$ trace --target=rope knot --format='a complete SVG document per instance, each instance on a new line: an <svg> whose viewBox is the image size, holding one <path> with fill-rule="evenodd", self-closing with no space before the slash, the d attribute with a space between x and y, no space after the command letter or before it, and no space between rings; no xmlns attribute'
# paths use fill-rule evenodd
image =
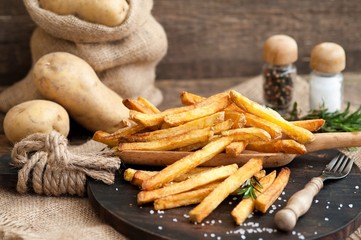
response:
<svg viewBox="0 0 361 240"><path fill-rule="evenodd" d="M114 184L115 172L120 167L120 158L113 156L113 151L100 151L94 152L76 153L69 150L67 138L54 130L47 134L39 133L32 134L16 144L12 151L12 164L20 168L18 175L17 191L21 193L27 192L28 188L28 182L32 183L33 190L37 193L52 196L58 196L64 194L83 196L85 194L86 176L102 181L107 184Z"/></svg>

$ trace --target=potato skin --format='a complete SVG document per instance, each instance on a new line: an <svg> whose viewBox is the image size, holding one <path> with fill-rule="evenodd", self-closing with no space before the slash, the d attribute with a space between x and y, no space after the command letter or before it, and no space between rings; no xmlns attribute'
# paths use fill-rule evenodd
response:
<svg viewBox="0 0 361 240"><path fill-rule="evenodd" d="M61 15L68 15L70 14L75 15L84 20L87 21L104 25L111 27L114 27L119 25L124 21L127 16L129 8L129 3L125 0L101 0L103 1L95 0L38 0L41 7L48 10Z"/></svg>
<svg viewBox="0 0 361 240"><path fill-rule="evenodd" d="M12 143L18 142L27 136L36 133L49 133L53 130L55 130L67 137L70 129L70 123L69 116L66 110L60 105L54 102L46 100L32 100L30 101L24 102L13 107L6 113L3 124L5 135Z"/></svg>
<svg viewBox="0 0 361 240"><path fill-rule="evenodd" d="M124 126L122 120L126 119L129 115L129 110L123 104L120 96L101 82L92 67L86 62L80 58L72 54L64 52L55 52L43 56L36 62L33 68L33 81L38 90L45 98L58 103L66 109L70 116L84 127L91 131L104 130L102 131L112 132L119 128Z"/></svg>

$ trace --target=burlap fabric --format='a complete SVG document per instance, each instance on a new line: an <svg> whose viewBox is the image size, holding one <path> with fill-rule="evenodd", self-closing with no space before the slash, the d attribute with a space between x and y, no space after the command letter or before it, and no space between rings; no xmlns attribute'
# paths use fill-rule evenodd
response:
<svg viewBox="0 0 361 240"><path fill-rule="evenodd" d="M100 219L86 198L68 197L46 197L34 195L20 195L13 189L0 188L0 239L22 239L26 240L39 239L85 239L89 240L96 239L127 239L117 232L106 223ZM252 99L259 100L262 93L260 82L261 78L255 78L234 87L238 91ZM98 151L105 146L93 141L92 140L71 150L79 153L86 151ZM307 97L307 83L299 78L296 90L296 99ZM351 153L357 166L361 169L361 149L356 152ZM361 239L361 228L357 228L359 229L346 239L350 240Z"/></svg>
<svg viewBox="0 0 361 240"><path fill-rule="evenodd" d="M157 106L162 100L162 93L153 85L156 78L155 71L158 62L165 56L167 49L167 38L163 28L151 14L153 0L129 0L129 10L127 18L121 25L114 27L109 27L84 21L72 15L59 15L41 8L37 0L24 0L25 5L31 17L38 26L33 33L30 44L33 64L45 54L61 51L68 52L78 56L90 64L102 82L124 98L135 98L141 95ZM32 83L31 69L26 77L4 91L0 95L0 111L5 112L10 108L15 105L28 100L43 98Z"/></svg>

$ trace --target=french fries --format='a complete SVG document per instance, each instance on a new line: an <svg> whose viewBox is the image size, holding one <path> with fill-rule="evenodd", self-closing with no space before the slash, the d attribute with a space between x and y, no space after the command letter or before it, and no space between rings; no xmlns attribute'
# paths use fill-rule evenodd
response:
<svg viewBox="0 0 361 240"><path fill-rule="evenodd" d="M284 119L276 112L269 108L265 108L257 103L250 100L243 96L239 93L231 89L230 94L231 98L236 105L246 111L255 115L263 118L280 126L285 134L303 144L314 140L313 134L309 131L303 128L294 125Z"/></svg>
<svg viewBox="0 0 361 240"><path fill-rule="evenodd" d="M224 109L231 103L230 101L229 94L227 93L222 93L213 96L200 102L195 105L196 107L187 111L165 116L164 119L165 123L169 124L171 126L176 126L196 119L210 115L223 110Z"/></svg>
<svg viewBox="0 0 361 240"><path fill-rule="evenodd" d="M192 153L170 165L165 168L155 175L146 180L142 185L142 189L147 190L152 190L157 188L171 181L177 177L187 172L213 157L224 150L226 146L232 142L232 137L223 137L211 142L202 148L202 149Z"/></svg>
<svg viewBox="0 0 361 240"><path fill-rule="evenodd" d="M244 182L249 178L251 178L254 174L262 169L262 159L258 158L252 158L245 164L241 167L234 173L216 187L207 197L203 199L201 203L191 210L189 213L190 220L194 222L200 222L210 214L220 203L240 186Z"/></svg>
<svg viewBox="0 0 361 240"><path fill-rule="evenodd" d="M154 202L154 209L157 210L169 209L184 206L195 204L199 203L200 202L212 191L218 186L220 182L214 182L200 188L178 194L170 195L169 196L157 199Z"/></svg>
<svg viewBox="0 0 361 240"><path fill-rule="evenodd" d="M239 225L243 223L252 212L253 212L255 203L254 204L255 199L251 198L243 198L231 212L231 214L235 221L237 225ZM258 196L268 188L273 182L276 177L276 170L273 170L273 171L264 177L260 178L259 181L262 187L262 188L258 187L255 193L257 197Z"/></svg>
<svg viewBox="0 0 361 240"><path fill-rule="evenodd" d="M286 186L288 182L291 172L289 168L285 167L283 168L282 168L280 172L272 184L268 187L266 191L265 191L260 195L259 195L255 201L255 208L265 214L268 209L275 201L280 195Z"/></svg>
<svg viewBox="0 0 361 240"><path fill-rule="evenodd" d="M232 210L231 214L237 224L244 222L251 212L255 209L265 213L269 207L277 198L287 184L291 171L286 167L281 169L277 177L275 170L267 175L262 165L263 158L251 158L242 167L235 164L223 166L221 159L217 167L205 168L198 166L217 156L229 158L240 156L246 150L270 153L306 154L305 144L315 139L312 131L316 131L324 125L324 119L307 120L288 122L276 112L250 100L233 90L210 96L206 98L187 92L181 92L181 100L184 106L168 109L161 111L141 96L136 99L124 99L124 105L128 107L130 112L128 121L130 125L111 133L96 131L92 139L106 144L117 152L132 150L143 151L188 151L180 159L158 171L151 171L137 170L129 168L124 171L124 179L130 183L140 188L137 198L138 206L153 202L154 210L167 209L189 205L198 204L189 212L190 220L194 222L201 222L208 216L230 195L236 194L237 190L242 184L253 176L259 179L262 186L255 194L257 198L244 199Z"/></svg>
<svg viewBox="0 0 361 240"><path fill-rule="evenodd" d="M149 191L142 191L138 193L137 198L138 205L144 204L156 200L156 199L183 192L189 191L190 190L207 184L227 177L236 171L237 171L238 167L236 163L231 165L213 168L195 175L182 182L174 183L164 187Z"/></svg>

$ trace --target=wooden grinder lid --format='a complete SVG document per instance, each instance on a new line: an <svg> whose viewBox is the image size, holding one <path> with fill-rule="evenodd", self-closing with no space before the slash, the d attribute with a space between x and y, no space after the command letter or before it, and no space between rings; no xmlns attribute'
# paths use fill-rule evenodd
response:
<svg viewBox="0 0 361 240"><path fill-rule="evenodd" d="M266 40L264 44L263 53L263 57L265 61L266 62L270 64L279 65L285 65L293 63L297 60L298 56L298 48L297 44L295 40L289 36L285 35L273 35Z"/></svg>
<svg viewBox="0 0 361 240"><path fill-rule="evenodd" d="M324 42L317 45L312 49L311 54L310 67L314 70L321 72L328 73L334 73L341 72L345 67L346 58L344 49L339 45L335 43L329 42Z"/></svg>

